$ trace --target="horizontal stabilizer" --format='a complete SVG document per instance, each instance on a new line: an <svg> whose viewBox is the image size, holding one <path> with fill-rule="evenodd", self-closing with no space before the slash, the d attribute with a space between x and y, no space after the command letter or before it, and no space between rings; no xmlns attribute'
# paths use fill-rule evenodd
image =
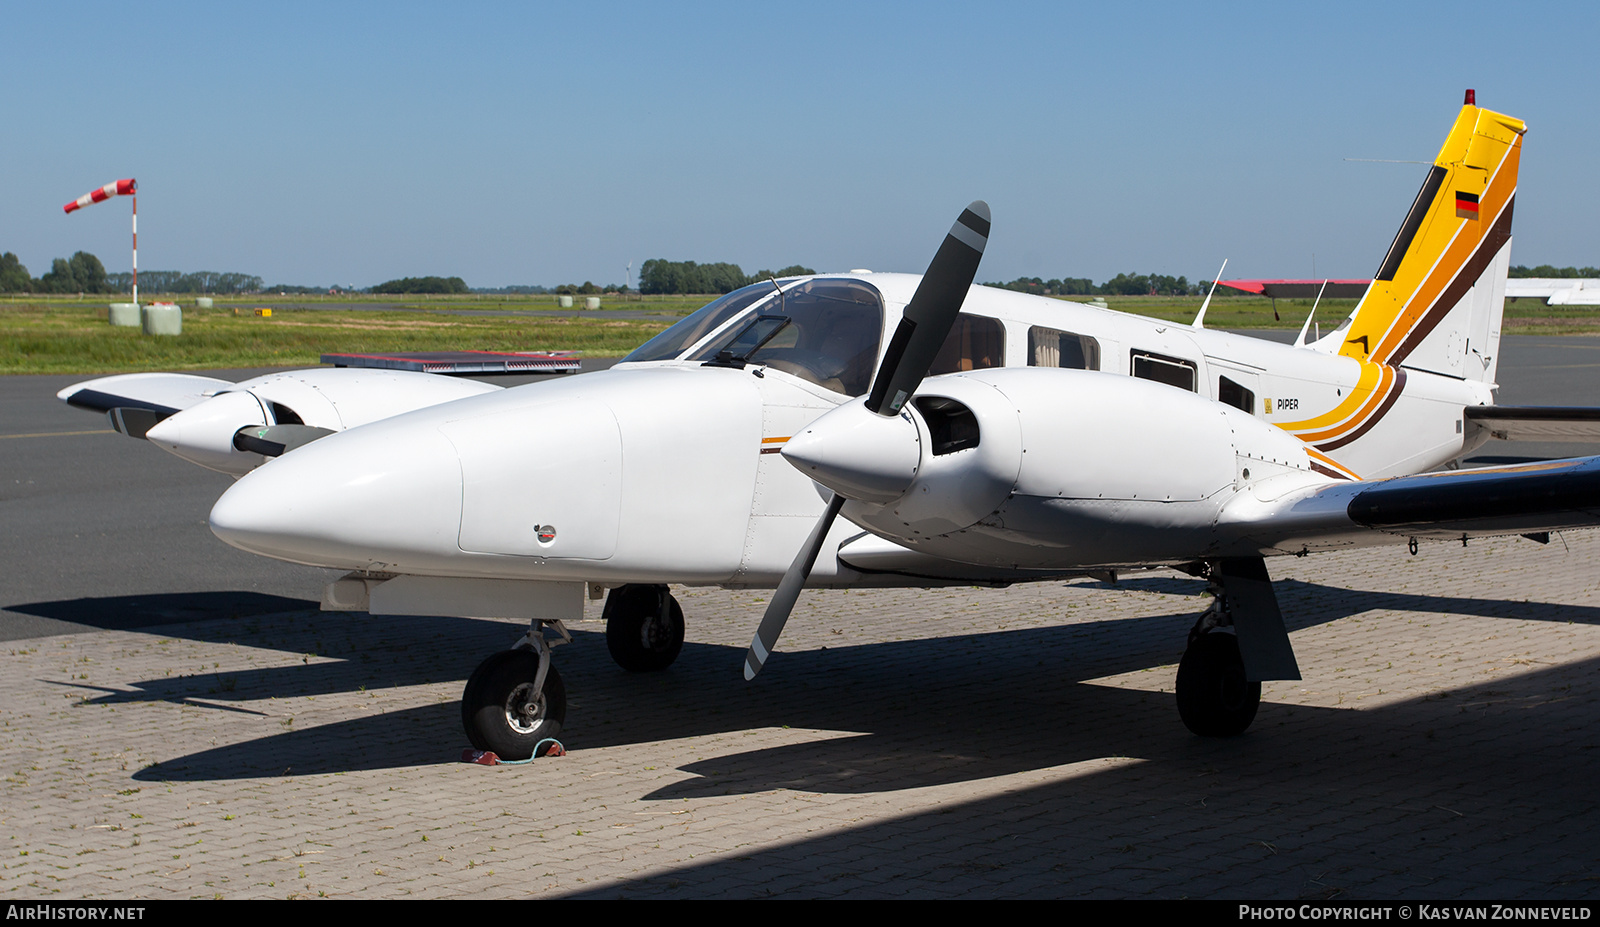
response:
<svg viewBox="0 0 1600 927"><path fill-rule="evenodd" d="M1517 441L1563 441L1600 442L1600 407L1519 406L1475 406L1464 409L1466 419L1487 428L1496 439Z"/></svg>

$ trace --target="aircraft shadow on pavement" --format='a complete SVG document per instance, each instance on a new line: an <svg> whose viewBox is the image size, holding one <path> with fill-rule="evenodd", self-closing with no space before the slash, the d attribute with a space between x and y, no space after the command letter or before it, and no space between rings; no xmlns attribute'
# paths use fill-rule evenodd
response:
<svg viewBox="0 0 1600 927"><path fill-rule="evenodd" d="M176 674L132 682L127 689L101 689L105 694L87 699L87 705L159 701L181 702L216 708L271 698L290 698L397 688L464 679L485 656L514 642L524 632L524 625L493 620L440 617L371 617L363 613L311 613L272 614L256 624L248 620L227 625L225 634L205 633L202 637L299 656L302 662L248 669L218 668L211 672ZM603 639L594 633L579 631L574 639L594 640L604 653Z"/></svg>
<svg viewBox="0 0 1600 927"><path fill-rule="evenodd" d="M369 717L272 735L234 745L219 747L148 766L131 776L137 781L207 781L323 774L359 770L432 765L459 758L460 747L464 746L458 702L449 702L388 712L376 711ZM263 724L278 725L279 721L263 719ZM457 741L453 756L446 756Z"/></svg>
<svg viewBox="0 0 1600 927"><path fill-rule="evenodd" d="M178 625L225 619L234 619L292 611L317 610L318 602L249 591L216 591L96 597L7 605L3 610L99 630L133 630L166 625ZM75 628L48 631L52 634L71 633Z"/></svg>
<svg viewBox="0 0 1600 927"><path fill-rule="evenodd" d="M1022 746L1037 763L1104 757L1130 757L1107 768L1062 769L1044 783L987 789L985 795L826 832L821 836L751 848L627 882L578 892L571 897L708 897L764 894L842 897L937 896L1004 891L1006 896L1323 898L1340 897L1567 897L1593 883L1594 834L1600 818L1591 780L1600 719L1600 657L1365 710L1264 705L1253 730L1238 738L1207 740L1191 736L1156 706L1130 706L1127 692L1081 698L1071 727L1054 730L1058 716L985 718L965 737L921 753L888 744L884 733L721 756L681 767L697 777L644 797L665 800L791 788L828 792L883 791L951 781L965 765L1002 773L1018 765L977 758ZM1013 734L998 727L1021 719L1026 728Z"/></svg>
<svg viewBox="0 0 1600 927"><path fill-rule="evenodd" d="M725 790L740 780L760 789L780 787L849 791L908 788L982 778L1106 756L1138 756L1186 737L1168 693L1094 685L1089 680L1143 670L1153 671L1151 688L1171 688L1169 665L1177 661L1194 614L1186 612L940 638L778 652L754 684L741 679L742 647L688 643L673 668L659 674L629 674L612 665L598 631L575 631L575 644L555 651L569 692L566 743L572 749L607 747L779 726L856 734L778 751L774 760L724 758L708 762L717 775L674 787L656 798ZM506 622L383 618L381 630L408 643L333 638L319 653L353 658L248 671L144 681L135 692L109 693L90 702L169 700L223 710L249 710L251 701L463 679L483 656L510 641ZM367 716L226 745L162 763L138 775L158 779L227 779L287 768L301 774L454 762L465 745L457 702ZM1365 611L1389 608L1558 620L1600 621L1600 608L1349 591L1287 582L1292 598L1306 595L1319 607L1302 609L1289 624L1295 630ZM1266 705L1256 727L1272 724L1277 713L1311 711ZM308 619L299 635L315 635L317 622Z"/></svg>
<svg viewBox="0 0 1600 927"><path fill-rule="evenodd" d="M1600 624L1600 607L1458 596L1442 596L1383 591L1353 590L1293 579L1284 579L1273 582L1287 628L1292 632L1334 620L1376 610L1391 610L1589 624ZM1203 580L1163 576L1124 578L1113 585L1100 582L1084 584L1077 587L1196 596L1206 587ZM1196 615L1210 600L1197 598L1195 608Z"/></svg>

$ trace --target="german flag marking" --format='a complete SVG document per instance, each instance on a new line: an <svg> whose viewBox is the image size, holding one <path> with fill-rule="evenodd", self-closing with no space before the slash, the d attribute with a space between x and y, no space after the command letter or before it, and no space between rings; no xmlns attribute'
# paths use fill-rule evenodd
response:
<svg viewBox="0 0 1600 927"><path fill-rule="evenodd" d="M1462 191L1456 191L1456 217L1466 219L1477 220L1480 214L1479 207L1479 195Z"/></svg>

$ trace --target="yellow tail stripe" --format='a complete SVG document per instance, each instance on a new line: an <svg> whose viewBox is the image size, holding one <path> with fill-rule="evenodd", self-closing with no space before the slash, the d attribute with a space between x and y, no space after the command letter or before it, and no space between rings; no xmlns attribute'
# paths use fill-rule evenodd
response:
<svg viewBox="0 0 1600 927"><path fill-rule="evenodd" d="M1362 364L1357 384L1339 404L1330 412L1305 420L1293 422L1277 423L1280 428L1293 433L1315 428L1323 428L1339 424L1357 414L1379 385L1383 369L1377 364Z"/></svg>
<svg viewBox="0 0 1600 927"><path fill-rule="evenodd" d="M1386 366L1373 365L1379 369L1379 387L1371 392L1354 415L1333 428L1311 432L1297 431L1293 433L1307 443L1317 443L1339 437L1362 424L1364 420L1381 407L1394 385L1396 379L1394 369Z"/></svg>

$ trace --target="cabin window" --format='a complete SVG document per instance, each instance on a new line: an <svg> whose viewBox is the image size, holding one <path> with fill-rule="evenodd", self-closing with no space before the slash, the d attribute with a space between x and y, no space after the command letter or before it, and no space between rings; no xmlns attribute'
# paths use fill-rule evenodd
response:
<svg viewBox="0 0 1600 927"><path fill-rule="evenodd" d="M1133 376L1166 384L1193 392L1197 391L1197 368L1193 362L1181 359L1133 349L1130 353Z"/></svg>
<svg viewBox="0 0 1600 927"><path fill-rule="evenodd" d="M883 302L876 288L859 280L813 278L784 291L782 298L763 303L759 313L742 319L690 357L717 366L763 366L799 377L822 387L851 396L864 394L870 385L883 327Z"/></svg>
<svg viewBox="0 0 1600 927"><path fill-rule="evenodd" d="M1004 366L1004 328L1000 320L961 313L932 363L928 372L928 376Z"/></svg>
<svg viewBox="0 0 1600 927"><path fill-rule="evenodd" d="M1254 415L1255 403L1255 397L1252 391L1224 376L1219 378L1217 397L1220 402L1232 406Z"/></svg>
<svg viewBox="0 0 1600 927"><path fill-rule="evenodd" d="M1028 366L1096 370L1100 370L1100 347L1097 340L1090 336L1036 326L1029 329Z"/></svg>
<svg viewBox="0 0 1600 927"><path fill-rule="evenodd" d="M624 358L622 362L652 361L673 359L685 349L719 327L729 319L765 298L776 296L776 289L769 280L731 292L708 304L658 334Z"/></svg>

